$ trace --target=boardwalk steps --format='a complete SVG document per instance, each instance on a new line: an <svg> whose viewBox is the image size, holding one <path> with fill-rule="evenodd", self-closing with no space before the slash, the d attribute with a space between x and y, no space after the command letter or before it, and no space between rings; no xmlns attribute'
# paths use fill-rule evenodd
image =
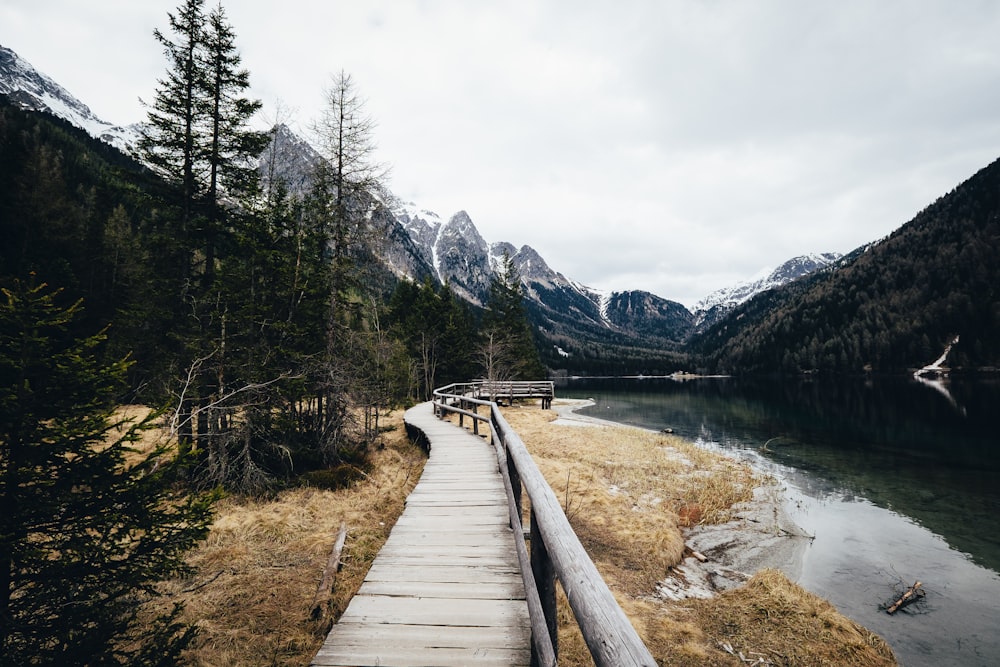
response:
<svg viewBox="0 0 1000 667"><path fill-rule="evenodd" d="M421 479L408 498L405 509L361 586L311 664L315 667L433 665L530 665L531 634L522 576L519 569L504 489L494 449L484 440L434 416L430 402L407 411L405 420L422 431L433 445Z"/></svg>

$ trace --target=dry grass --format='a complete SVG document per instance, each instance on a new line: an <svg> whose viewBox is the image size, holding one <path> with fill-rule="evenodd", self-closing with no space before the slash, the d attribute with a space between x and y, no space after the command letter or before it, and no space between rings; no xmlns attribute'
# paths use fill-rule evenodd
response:
<svg viewBox="0 0 1000 667"><path fill-rule="evenodd" d="M623 427L585 427L554 425L555 413L529 407L505 408L505 417L522 438L542 472L563 504L574 530L651 651L661 664L698 665L896 665L891 651L883 640L838 613L830 604L799 587L777 571L765 570L754 576L746 586L708 599L671 603L655 596L655 586L669 567L681 561L684 548L683 527L703 522L720 524L730 520L733 504L751 500L754 487L764 482L749 467L675 437ZM593 665L564 596L560 595L560 665Z"/></svg>
<svg viewBox="0 0 1000 667"><path fill-rule="evenodd" d="M423 451L407 442L400 411L386 421L397 428L385 435L383 446L372 454L370 473L350 488L333 491L305 488L286 490L273 499L259 500L232 497L221 500L209 537L188 559L198 570L193 578L166 582L167 603L182 601L185 605L183 621L196 624L200 632L184 656L184 664L196 666L219 666L308 665L337 617L343 612L403 509L404 500L420 476L425 459ZM336 578L329 616L319 622L310 618L314 597L341 522L348 528L341 569Z"/></svg>
<svg viewBox="0 0 1000 667"><path fill-rule="evenodd" d="M661 665L893 665L893 656L882 640L837 613L830 605L773 571L762 571L744 587L709 599L673 603L655 597L655 586L669 566L680 561L684 549L682 525L727 520L733 503L748 500L758 480L750 469L672 437L626 428L586 428L552 425L553 412L517 407L504 410L567 510L572 524L620 603ZM222 500L209 539L190 556L199 573L191 579L167 582L168 602L185 601L185 619L198 625L201 632L184 657L187 665L205 666L307 665L360 584L422 470L424 453L406 442L399 412L389 422L397 426L373 457L370 475L350 488L334 492L311 489L290 490L267 502L233 498ZM337 576L330 618L320 622L309 618L314 595L341 520L349 527L343 570ZM560 591L560 665L589 665L593 663Z"/></svg>
<svg viewBox="0 0 1000 667"><path fill-rule="evenodd" d="M679 438L631 428L559 426L549 423L557 417L553 412L529 408L507 408L503 414L528 447L536 463L563 504L564 510L594 561L601 568L616 571L616 579L630 596L640 596L652 590L667 568L681 562L684 545L680 527L703 523L723 523L729 520L734 503L751 500L754 487L761 482L748 467L699 448Z"/></svg>

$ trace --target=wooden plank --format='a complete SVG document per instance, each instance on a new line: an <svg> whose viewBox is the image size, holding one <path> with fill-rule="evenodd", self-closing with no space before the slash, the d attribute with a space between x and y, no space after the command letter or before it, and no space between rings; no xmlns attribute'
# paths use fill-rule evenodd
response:
<svg viewBox="0 0 1000 667"><path fill-rule="evenodd" d="M492 559L499 562L507 562L511 556L514 548L490 544L484 545L458 545L444 550L438 545L421 545L387 544L382 549L387 556L418 556L423 557L425 563L438 557L442 557L446 555L450 557L481 558ZM446 554L442 552L451 552Z"/></svg>
<svg viewBox="0 0 1000 667"><path fill-rule="evenodd" d="M454 554L439 554L430 559L426 555L400 554L387 554L383 557L381 552L375 562L401 568L459 567L476 568L486 571L490 570L506 572L520 572L519 566L506 554L499 556L490 556L484 555L474 556Z"/></svg>
<svg viewBox="0 0 1000 667"><path fill-rule="evenodd" d="M498 530L498 525L506 530L510 530L506 524L498 521L507 518L507 514L494 513L489 510L472 514L468 513L444 513L433 515L413 512L402 515L392 530L432 530L445 531L449 530L462 531L488 530L493 531Z"/></svg>
<svg viewBox="0 0 1000 667"><path fill-rule="evenodd" d="M393 582L464 583L517 583L523 586L522 576L516 569L499 567L470 567L467 563L443 565L436 565L418 568L398 567L389 564L375 563L371 568L365 580L367 582Z"/></svg>
<svg viewBox="0 0 1000 667"><path fill-rule="evenodd" d="M428 665L443 667L466 667L472 664L483 667L515 667L530 665L530 651L525 649L479 648L424 648L385 646L373 646L369 645L350 651L341 651L334 647L328 652L321 650L312 663L315 667L356 667L360 665L375 665L399 667L422 667Z"/></svg>
<svg viewBox="0 0 1000 667"><path fill-rule="evenodd" d="M471 626L490 627L495 625L528 623L527 608L523 600L492 600L470 599L458 600L450 599L355 595L339 623L357 623L372 621L379 623L451 626Z"/></svg>
<svg viewBox="0 0 1000 667"><path fill-rule="evenodd" d="M432 531L415 529L398 531L393 530L386 543L395 545L400 544L447 546L465 546L502 545L506 542L513 549L513 535L509 530L502 532L494 528L490 530L481 529L474 531L469 530L447 531Z"/></svg>
<svg viewBox="0 0 1000 667"><path fill-rule="evenodd" d="M462 599L497 600L523 600L525 596L523 582L519 578L496 582L485 582L480 579L470 582L437 582L412 580L394 581L366 580L358 590L358 595L403 597ZM446 574L444 578L454 578Z"/></svg>
<svg viewBox="0 0 1000 667"><path fill-rule="evenodd" d="M401 645L423 648L454 648L475 647L498 648L524 648L526 641L531 640L527 628L513 627L478 627L456 626L450 627L401 624L378 624L367 628L358 624L348 623L336 628L336 646Z"/></svg>

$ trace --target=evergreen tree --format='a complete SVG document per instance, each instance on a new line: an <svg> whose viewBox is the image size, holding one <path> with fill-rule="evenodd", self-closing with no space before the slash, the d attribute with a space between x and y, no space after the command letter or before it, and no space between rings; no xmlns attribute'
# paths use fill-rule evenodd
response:
<svg viewBox="0 0 1000 667"><path fill-rule="evenodd" d="M203 8L204 0L185 0L176 14L168 13L170 27L176 38L175 42L158 30L153 31L155 37L162 45L169 64L166 77L160 81L147 115L147 127L139 143L139 148L145 161L167 180L179 186L181 193L181 234L188 234L196 211L196 202L204 191L203 176L199 171L199 157L206 153L206 140L203 127L199 123L200 115L206 104L206 73L201 56L206 20Z"/></svg>
<svg viewBox="0 0 1000 667"><path fill-rule="evenodd" d="M150 420L132 424L112 417L129 362L100 363L98 356L104 334L78 339L67 333L80 311L79 303L65 308L57 304L58 292L17 282L0 298L0 507L0 641L0 665L171 665L193 634L177 623L178 608L139 625L135 608L155 593L156 581L185 570L183 554L207 533L211 499L176 496L170 483L180 462L162 446L142 454L134 445Z"/></svg>
<svg viewBox="0 0 1000 667"><path fill-rule="evenodd" d="M394 334L405 347L418 376L416 399L429 400L433 390L439 386L470 379L475 372L469 355L474 344L475 328L472 314L447 285L437 288L428 277L420 286L407 280L400 281L390 300L389 315Z"/></svg>
<svg viewBox="0 0 1000 667"><path fill-rule="evenodd" d="M215 272L215 259L226 219L219 200L223 186L230 195L255 192L258 181L256 160L269 142L269 134L249 129L247 125L263 104L258 100L250 100L242 95L249 86L249 71L240 68L241 58L235 47L235 32L227 20L223 7L220 3L208 16L204 34L205 88L204 108L200 115L204 118L205 132L208 141L203 159L207 163L208 179L205 197L209 219L205 236L205 265L204 284L211 285Z"/></svg>
<svg viewBox="0 0 1000 667"><path fill-rule="evenodd" d="M545 376L524 305L524 295L520 275L509 253L504 252L500 265L491 280L487 307L480 334L479 354L483 373L488 380L499 381L522 379L536 379Z"/></svg>

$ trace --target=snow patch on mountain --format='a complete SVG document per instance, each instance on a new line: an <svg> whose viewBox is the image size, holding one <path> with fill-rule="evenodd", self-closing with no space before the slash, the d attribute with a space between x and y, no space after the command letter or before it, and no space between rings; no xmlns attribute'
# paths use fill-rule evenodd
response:
<svg viewBox="0 0 1000 667"><path fill-rule="evenodd" d="M697 303L693 310L696 317L696 326L702 325L710 314L715 313L713 319L717 319L720 312L727 312L757 295L780 286L833 264L841 257L841 253L813 253L792 258L773 270L764 270L752 279L713 292Z"/></svg>
<svg viewBox="0 0 1000 667"><path fill-rule="evenodd" d="M606 292L599 295L599 313L603 321L609 326L611 326L611 320L609 314L609 308L615 293L613 292Z"/></svg>
<svg viewBox="0 0 1000 667"><path fill-rule="evenodd" d="M24 109L31 111L46 111L75 125L94 137L112 145L126 153L133 154L140 136L141 125L118 126L98 118L90 108L49 77L39 72L29 63L17 55L13 50L0 46L0 92Z"/></svg>

